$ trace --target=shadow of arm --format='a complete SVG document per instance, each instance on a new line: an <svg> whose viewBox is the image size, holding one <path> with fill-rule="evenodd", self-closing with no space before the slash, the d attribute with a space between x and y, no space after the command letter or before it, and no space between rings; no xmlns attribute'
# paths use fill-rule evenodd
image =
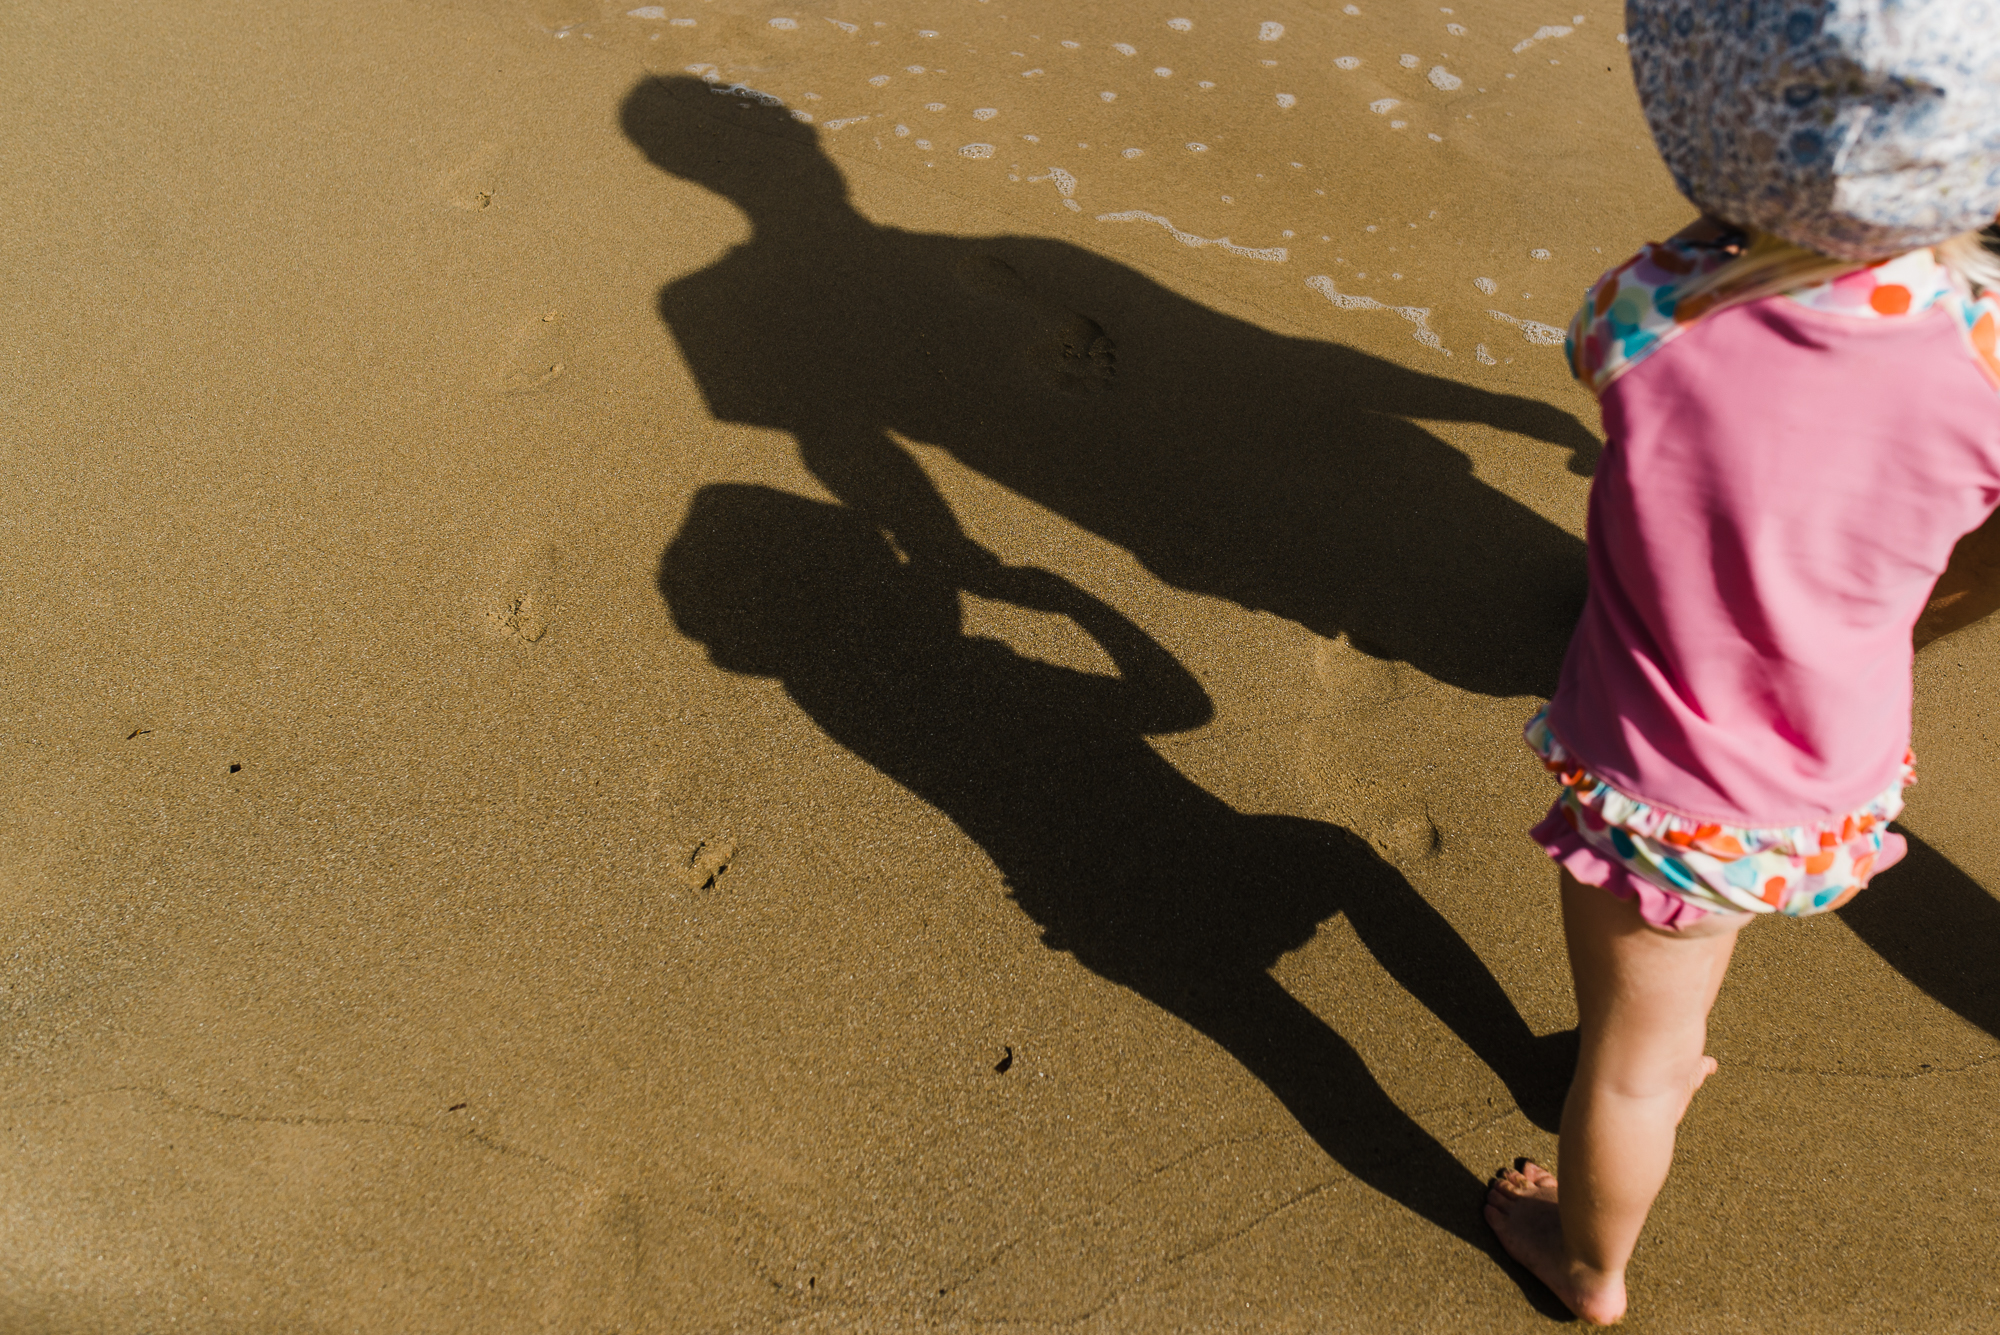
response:
<svg viewBox="0 0 2000 1335"><path fill-rule="evenodd" d="M879 430L860 430L847 433L800 433L799 444L802 460L815 477L848 507L888 534L910 559L930 567L941 578L964 580L968 571L997 566L997 560L965 535L953 512L917 459Z"/></svg>
<svg viewBox="0 0 2000 1335"><path fill-rule="evenodd" d="M1033 567L1001 567L966 587L968 592L1033 610L1066 616L1104 649L1120 673L1117 682L1109 684L1123 721L1140 732L1153 735L1187 731L1207 724L1214 716L1213 705L1199 681L1175 657L1116 609L1053 572Z"/></svg>
<svg viewBox="0 0 2000 1335"><path fill-rule="evenodd" d="M1349 377L1349 407L1406 418L1480 423L1548 443L1569 452L1568 467L1575 475L1592 476L1602 445L1599 437L1572 414L1539 399L1492 392L1369 357L1372 366L1357 368Z"/></svg>

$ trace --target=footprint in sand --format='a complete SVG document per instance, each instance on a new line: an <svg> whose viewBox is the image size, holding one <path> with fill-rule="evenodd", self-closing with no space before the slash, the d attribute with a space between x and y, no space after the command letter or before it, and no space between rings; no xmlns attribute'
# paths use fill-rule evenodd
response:
<svg viewBox="0 0 2000 1335"><path fill-rule="evenodd" d="M1443 849L1444 836L1426 809L1405 812L1389 821L1384 828L1368 831L1366 836L1393 861L1402 863L1439 856Z"/></svg>
<svg viewBox="0 0 2000 1335"><path fill-rule="evenodd" d="M465 161L441 174L438 180L438 190L445 202L455 208L476 212L491 208L497 193L504 150L494 143L483 143Z"/></svg>
<svg viewBox="0 0 2000 1335"><path fill-rule="evenodd" d="M1037 315L1038 332L1021 351L1030 362L1049 374L1056 387L1079 394L1110 389L1115 371L1115 347L1103 328L1091 319L1033 293L1023 277L1007 263L994 255L970 254L960 262L956 271L962 284L978 294L1026 308Z"/></svg>
<svg viewBox="0 0 2000 1335"><path fill-rule="evenodd" d="M739 851L736 843L723 839L707 839L698 841L676 857L676 878L690 889L705 890L716 888L733 865Z"/></svg>
<svg viewBox="0 0 2000 1335"><path fill-rule="evenodd" d="M546 634L552 623L552 597L560 567L560 555L552 543L534 542L515 547L513 559L504 563L505 572L485 602L483 617L487 630L499 637L535 644Z"/></svg>
<svg viewBox="0 0 2000 1335"><path fill-rule="evenodd" d="M502 359L501 388L505 393L529 393L543 390L564 375L572 363L572 335L569 323L558 311L550 310L524 320L514 328L507 340Z"/></svg>

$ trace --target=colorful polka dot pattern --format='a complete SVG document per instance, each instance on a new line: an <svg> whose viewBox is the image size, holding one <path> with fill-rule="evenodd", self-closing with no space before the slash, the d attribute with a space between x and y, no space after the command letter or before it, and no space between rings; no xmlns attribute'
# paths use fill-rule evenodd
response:
<svg viewBox="0 0 2000 1335"><path fill-rule="evenodd" d="M1886 318L1923 313L1954 295L1953 273L1935 260L1930 250L1922 249L1845 273L1835 278L1786 293L1791 300L1825 312L1863 318Z"/></svg>
<svg viewBox="0 0 2000 1335"><path fill-rule="evenodd" d="M1597 280L1570 326L1566 348L1573 375L1596 394L1716 307L1722 296L1713 292L1683 299L1686 289L1730 260L1729 253L1713 245L1671 241L1651 244ZM2000 301L1992 291L1975 295L1955 273L1937 261L1930 249L1921 249L1785 293L1786 298L1823 312L1868 319L1921 316L1940 304L1950 311L1965 334L1969 349L1989 380L2000 389Z"/></svg>
<svg viewBox="0 0 2000 1335"><path fill-rule="evenodd" d="M2000 390L2000 295L1988 290L1975 299L1968 298L1955 303L1953 308L1977 362L1995 388Z"/></svg>
<svg viewBox="0 0 2000 1335"><path fill-rule="evenodd" d="M1869 882L1890 823L1903 807L1902 790L1915 780L1913 757L1907 754L1898 781L1865 806L1834 821L1793 827L1751 828L1709 822L1652 806L1604 782L1569 755L1546 725L1546 707L1527 724L1525 739L1563 786L1557 805L1575 832L1598 853L1646 881L1704 910L1804 916L1834 907Z"/></svg>
<svg viewBox="0 0 2000 1335"><path fill-rule="evenodd" d="M1718 247L1671 241L1646 245L1639 253L1599 277L1570 326L1566 348L1573 375L1595 393L1691 324L1715 304L1713 299L1681 300L1681 294L1689 285L1727 263L1732 256Z"/></svg>

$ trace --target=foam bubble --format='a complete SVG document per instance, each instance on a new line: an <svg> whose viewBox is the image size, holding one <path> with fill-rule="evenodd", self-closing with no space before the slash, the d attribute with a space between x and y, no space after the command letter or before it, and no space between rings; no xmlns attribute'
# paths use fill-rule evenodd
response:
<svg viewBox="0 0 2000 1335"><path fill-rule="evenodd" d="M791 117L795 120L808 124L813 123L814 119L813 114L801 110L795 109L790 112Z"/></svg>
<svg viewBox="0 0 2000 1335"><path fill-rule="evenodd" d="M1451 73L1442 66L1433 66L1426 77L1432 85L1442 91L1455 91L1463 86L1462 78Z"/></svg>
<svg viewBox="0 0 2000 1335"><path fill-rule="evenodd" d="M1540 28L1531 36L1516 44L1512 49L1514 54L1519 54L1540 41L1566 37L1574 31L1573 27L1566 25L1548 25Z"/></svg>
<svg viewBox="0 0 2000 1335"><path fill-rule="evenodd" d="M1198 89L1203 90L1209 90L1217 86L1213 81L1200 81L1197 85Z"/></svg>
<svg viewBox="0 0 2000 1335"><path fill-rule="evenodd" d="M1319 292L1338 308L1353 310L1384 310L1402 317L1417 326L1413 338L1422 345L1441 352L1448 357L1453 354L1443 346L1441 337L1429 329L1427 322L1431 309L1411 306L1389 306L1371 297L1341 293L1329 276L1317 275L1304 280L1309 287Z"/></svg>
<svg viewBox="0 0 2000 1335"><path fill-rule="evenodd" d="M1063 40L1060 44L1062 48L1072 50L1079 49L1080 44L1072 40Z"/></svg>
<svg viewBox="0 0 2000 1335"><path fill-rule="evenodd" d="M941 102L932 102L925 104L924 109L929 112L941 112L947 109L946 104Z"/></svg>
<svg viewBox="0 0 2000 1335"><path fill-rule="evenodd" d="M999 114L997 108L976 108L971 114L975 120L984 121L995 118Z"/></svg>
<svg viewBox="0 0 2000 1335"><path fill-rule="evenodd" d="M651 20L661 20L667 17L666 9L660 6L644 6L627 12L629 17Z"/></svg>
<svg viewBox="0 0 2000 1335"><path fill-rule="evenodd" d="M783 105L782 99L776 95L758 90L741 83L717 86L711 81L710 91L715 94L725 96L732 95L755 101L764 106L771 107L779 107Z"/></svg>
<svg viewBox="0 0 2000 1335"><path fill-rule="evenodd" d="M1489 366L1498 364L1498 360L1494 357L1483 343L1475 346L1475 357L1480 364Z"/></svg>
<svg viewBox="0 0 2000 1335"><path fill-rule="evenodd" d="M1420 62L1419 57L1413 54L1405 53L1399 57L1399 63L1403 68L1410 69L1416 68Z"/></svg>
<svg viewBox="0 0 2000 1335"><path fill-rule="evenodd" d="M921 150L928 151L932 148L931 142L926 139L920 138L915 140L915 146Z"/></svg>
<svg viewBox="0 0 2000 1335"><path fill-rule="evenodd" d="M926 72L925 66L917 65L905 66L905 72L914 75L920 75Z"/></svg>
<svg viewBox="0 0 2000 1335"><path fill-rule="evenodd" d="M1143 155L1143 150L1135 147L1130 147L1121 151L1121 156L1127 159L1132 159L1137 158Z"/></svg>
<svg viewBox="0 0 2000 1335"><path fill-rule="evenodd" d="M692 18L674 18L669 21L669 26L682 27L692 27L697 25L697 21Z"/></svg>
<svg viewBox="0 0 2000 1335"><path fill-rule="evenodd" d="M1099 94L1101 100L1108 103L1115 100L1117 96L1116 92L1104 91Z"/></svg>
<svg viewBox="0 0 2000 1335"><path fill-rule="evenodd" d="M906 137L910 135L911 131L906 125L898 124L893 127L892 133L897 137Z"/></svg>
<svg viewBox="0 0 2000 1335"><path fill-rule="evenodd" d="M1204 153L1209 151L1207 144L1196 142L1188 142L1185 147L1190 151L1196 153Z"/></svg>
<svg viewBox="0 0 2000 1335"><path fill-rule="evenodd" d="M1346 15L1351 16L1359 16L1362 11L1355 5L1349 4L1344 7L1342 12Z"/></svg>
<svg viewBox="0 0 2000 1335"><path fill-rule="evenodd" d="M1565 330L1540 322L1523 319L1495 310L1489 310L1487 314L1495 320L1513 325L1520 329L1527 342L1539 346L1561 346L1568 340Z"/></svg>
<svg viewBox="0 0 2000 1335"><path fill-rule="evenodd" d="M1473 279L1474 286L1483 294L1490 296L1497 292L1497 281L1484 276Z"/></svg>
<svg viewBox="0 0 2000 1335"><path fill-rule="evenodd" d="M798 26L796 19L781 16L768 19L768 25L772 28L785 31L796 30Z"/></svg>
<svg viewBox="0 0 2000 1335"><path fill-rule="evenodd" d="M1434 132L1428 134L1428 138L1432 141L1442 143L1444 141L1442 136Z"/></svg>
<svg viewBox="0 0 2000 1335"><path fill-rule="evenodd" d="M1401 104L1399 99L1393 98L1382 98L1368 104L1368 109L1377 115L1386 114Z"/></svg>
<svg viewBox="0 0 2000 1335"><path fill-rule="evenodd" d="M1406 127L1408 122L1404 120L1391 120L1389 123L1391 130L1399 130Z"/></svg>
<svg viewBox="0 0 2000 1335"><path fill-rule="evenodd" d="M860 30L857 24L828 17L828 22L847 35L855 35Z"/></svg>
<svg viewBox="0 0 2000 1335"><path fill-rule="evenodd" d="M921 38L935 38L940 34L935 30L918 30L917 35Z"/></svg>
<svg viewBox="0 0 2000 1335"><path fill-rule="evenodd" d="M1024 141L1032 143L1040 143L1039 136L1032 134L1025 134L1021 136Z"/></svg>
<svg viewBox="0 0 2000 1335"><path fill-rule="evenodd" d="M885 75L877 75L869 78L867 81L870 85L878 88L884 86L891 81L891 76Z"/></svg>
<svg viewBox="0 0 2000 1335"><path fill-rule="evenodd" d="M1279 40L1284 34L1285 26L1282 22L1266 21L1259 24L1258 40L1270 42Z"/></svg>
<svg viewBox="0 0 2000 1335"><path fill-rule="evenodd" d="M1177 32L1186 32L1191 30L1194 25L1191 20L1184 18L1174 18L1167 20L1166 26Z"/></svg>
<svg viewBox="0 0 2000 1335"><path fill-rule="evenodd" d="M1173 72L1171 68L1162 66L1163 67L1155 67L1152 72L1157 76L1163 78L1171 76Z"/></svg>
<svg viewBox="0 0 2000 1335"><path fill-rule="evenodd" d="M1040 68L1035 68L1023 72L1021 77L1030 78L1040 76L1044 74L1044 70Z"/></svg>
<svg viewBox="0 0 2000 1335"><path fill-rule="evenodd" d="M866 115L850 117L827 121L822 124L822 128L828 131L837 131L847 126L868 120L872 117Z"/></svg>
<svg viewBox="0 0 2000 1335"><path fill-rule="evenodd" d="M1275 95L1276 104L1282 109L1289 109L1297 105L1297 99L1295 95L1281 92Z"/></svg>
<svg viewBox="0 0 2000 1335"><path fill-rule="evenodd" d="M994 145L983 143L970 143L963 146L958 150L961 156L974 159L991 159L995 154L996 150Z"/></svg>
<svg viewBox="0 0 2000 1335"><path fill-rule="evenodd" d="M1240 256L1273 262L1284 262L1288 260L1288 252L1284 247L1256 248L1238 245L1226 237L1210 239L1177 229L1166 217L1141 210L1131 210L1097 216L1097 221L1142 221L1160 226L1177 240L1193 248L1212 246Z"/></svg>
<svg viewBox="0 0 2000 1335"><path fill-rule="evenodd" d="M1127 43L1119 42L1113 44L1112 49L1125 56L1130 57L1137 55L1137 48Z"/></svg>
<svg viewBox="0 0 2000 1335"><path fill-rule="evenodd" d="M1551 258L1551 253L1548 249L1538 248L1530 251L1530 257L1537 260L1547 260Z"/></svg>
<svg viewBox="0 0 2000 1335"><path fill-rule="evenodd" d="M1358 57L1350 56L1343 56L1335 59L1333 63L1336 68L1343 70L1352 70L1360 67L1362 63Z"/></svg>
<svg viewBox="0 0 2000 1335"><path fill-rule="evenodd" d="M1077 187L1076 177L1060 167L1051 166L1045 175L1029 178L1030 184L1046 180L1054 183L1060 194L1065 200L1071 199Z"/></svg>

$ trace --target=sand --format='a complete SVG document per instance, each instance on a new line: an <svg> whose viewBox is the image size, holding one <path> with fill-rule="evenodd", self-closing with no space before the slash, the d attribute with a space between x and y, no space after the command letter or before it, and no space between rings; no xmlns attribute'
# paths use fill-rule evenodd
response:
<svg viewBox="0 0 2000 1335"><path fill-rule="evenodd" d="M1482 1177L1516 1154L1548 1155L1572 1017L1551 870L1522 834L1551 796L1517 731L1549 685L1580 590L1582 514L1598 424L1549 340L1598 271L1685 220L1634 106L1615 8L1194 1L1158 8L974 0L794 10L727 1L187 4L19 6L4 37L6 326L0 876L7 946L0 1154L0 1329L11 1331L1530 1331L1549 1322L1550 1299L1496 1256L1477 1214ZM1999 848L1991 829L2000 627L1943 641L1920 661L1912 860L1837 916L1751 930L1715 1018L1711 1080L1634 1268L1634 1330L1986 1330L1996 1326Z"/></svg>

